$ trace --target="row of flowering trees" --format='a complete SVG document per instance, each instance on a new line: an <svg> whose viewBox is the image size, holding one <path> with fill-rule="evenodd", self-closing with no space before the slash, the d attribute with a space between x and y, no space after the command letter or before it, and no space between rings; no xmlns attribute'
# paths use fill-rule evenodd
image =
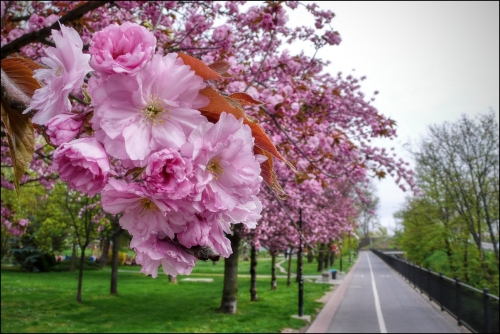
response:
<svg viewBox="0 0 500 334"><path fill-rule="evenodd" d="M387 150L373 146L370 140L377 137L394 138L396 122L379 113L360 90L360 79L338 73L334 76L323 71L326 62L315 56L321 49L340 44L340 34L331 28L333 12L321 10L316 4L275 1L247 5L242 2L201 2L180 1L139 3L134 1L52 2L2 2L2 147L3 161L13 166L13 178L2 172L2 187L13 187L36 179L50 186L55 171L72 188L89 195L100 197L102 208L108 213L120 216L120 225L132 235L131 245L144 272L155 277L160 264L167 275L189 274L196 260L226 258L227 267L234 267L237 241L245 237L256 247L261 245L278 250L297 246L299 234L296 227L298 208L303 207L307 227L303 232L306 244L327 243L352 230L357 205L365 200L362 190L371 176L381 178L390 173L402 188L414 188L411 172L402 160L396 160ZM300 7L314 19L314 26L291 26L286 12ZM316 52L313 57L289 52L286 45L305 40ZM222 307L225 311L234 312L236 308L235 289L224 288ZM44 148L39 134L56 150ZM236 280L228 275L227 282Z"/></svg>

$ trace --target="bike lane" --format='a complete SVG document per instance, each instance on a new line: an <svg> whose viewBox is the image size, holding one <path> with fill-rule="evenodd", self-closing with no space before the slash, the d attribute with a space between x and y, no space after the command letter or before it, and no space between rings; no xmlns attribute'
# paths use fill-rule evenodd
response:
<svg viewBox="0 0 500 334"><path fill-rule="evenodd" d="M361 252L357 265L345 293L344 297L340 303L327 329L326 333L459 333L464 332L451 318L434 308L425 297L417 292L394 271L375 255L371 252Z"/></svg>

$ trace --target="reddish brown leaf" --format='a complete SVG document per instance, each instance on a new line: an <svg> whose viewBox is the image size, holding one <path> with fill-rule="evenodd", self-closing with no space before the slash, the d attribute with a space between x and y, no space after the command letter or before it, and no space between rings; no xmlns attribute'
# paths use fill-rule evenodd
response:
<svg viewBox="0 0 500 334"><path fill-rule="evenodd" d="M274 167L273 158L271 154L255 146L254 150L254 154L261 154L267 157L267 160L261 163L261 176L263 180L274 192L278 197L283 200L287 198L288 195L286 193L278 183L276 174L273 167Z"/></svg>
<svg viewBox="0 0 500 334"><path fill-rule="evenodd" d="M37 80L33 78L34 70L43 67L28 59L22 58L6 58L1 61L1 68L7 76L11 84L30 98L32 97L36 89L38 89L41 87ZM2 81L6 78L2 77Z"/></svg>
<svg viewBox="0 0 500 334"><path fill-rule="evenodd" d="M239 105L239 102L230 98L226 98L221 95L214 89L208 86L199 93L209 98L210 103L206 106L198 110L211 122L215 123L219 120L221 112L226 112L232 114L238 119L243 119L244 124L248 125L252 131L252 135L255 139L254 146L254 152L265 155L269 160L261 165L261 175L268 185L271 186L276 193L281 196L285 194L283 190L278 184L275 173L273 169L273 157L277 158L286 163L292 171L296 172L296 170L278 151L265 132L255 120L246 115Z"/></svg>
<svg viewBox="0 0 500 334"><path fill-rule="evenodd" d="M243 106L257 106L265 104L261 101L256 100L251 97L251 96L247 94L242 92L232 94L228 97L237 101Z"/></svg>
<svg viewBox="0 0 500 334"><path fill-rule="evenodd" d="M30 118L18 111L11 108L2 101L1 106L1 117L6 129L10 152L14 170L14 182L17 193L19 193L20 180L25 171L29 167L34 151L35 141L33 125Z"/></svg>
<svg viewBox="0 0 500 334"><path fill-rule="evenodd" d="M212 118L211 121L215 120L217 122L221 113L225 111L225 112L233 114L237 118L245 118L245 114L244 111L233 106L221 95L217 91L211 87L207 87L201 90L200 89L200 94L205 96L210 99L210 103L206 106L200 109L201 113L207 117L207 113Z"/></svg>
<svg viewBox="0 0 500 334"><path fill-rule="evenodd" d="M276 149L274 145L261 127L253 120L246 115L243 110L231 104L226 98L221 95L211 87L207 87L199 92L210 99L210 103L206 106L198 110L212 122L217 122L221 113L225 112L233 114L238 119L243 118L244 123L251 127L252 134L255 139L255 146L256 146L270 153L277 158L288 164L288 163ZM294 169L292 165L288 165Z"/></svg>
<svg viewBox="0 0 500 334"><path fill-rule="evenodd" d="M177 56L182 59L185 65L190 66L193 71L195 71L196 75L201 76L204 80L208 80L221 79L221 75L220 75L215 71L208 66L202 61L198 59L181 52Z"/></svg>
<svg viewBox="0 0 500 334"><path fill-rule="evenodd" d="M221 61L208 65L208 67L218 73L219 75L224 76L231 67L232 66L228 63L224 61Z"/></svg>
<svg viewBox="0 0 500 334"><path fill-rule="evenodd" d="M35 62L30 59L21 57L14 57L10 58L3 59L5 60L9 60L16 61L22 64L26 67L33 71L38 70L36 69L44 68L44 66Z"/></svg>

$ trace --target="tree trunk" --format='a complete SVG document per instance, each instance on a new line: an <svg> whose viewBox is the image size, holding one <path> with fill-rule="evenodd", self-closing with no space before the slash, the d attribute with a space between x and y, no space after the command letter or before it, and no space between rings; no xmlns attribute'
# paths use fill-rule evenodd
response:
<svg viewBox="0 0 500 334"><path fill-rule="evenodd" d="M83 247L81 250L79 265L78 284L76 301L80 303L81 303L82 299L82 288L83 274L83 270L85 254L85 248L87 247Z"/></svg>
<svg viewBox="0 0 500 334"><path fill-rule="evenodd" d="M318 256L318 265L317 270L318 272L322 272L323 270L324 261L324 257L323 246L321 245L319 249Z"/></svg>
<svg viewBox="0 0 500 334"><path fill-rule="evenodd" d="M312 249L310 248L309 247L307 255L307 259L308 263L313 263L314 259L314 255Z"/></svg>
<svg viewBox="0 0 500 334"><path fill-rule="evenodd" d="M231 247L233 252L229 257L224 260L224 278L223 291L220 309L221 312L235 314L237 309L237 293L238 289L237 280L237 273L239 250L239 244L241 237L239 233L242 227L242 223L234 225L232 236L228 236L231 242Z"/></svg>
<svg viewBox="0 0 500 334"><path fill-rule="evenodd" d="M243 261L247 261L249 260L248 253L248 247L246 244L243 248L242 246L242 259Z"/></svg>
<svg viewBox="0 0 500 334"><path fill-rule="evenodd" d="M276 273L276 256L277 252L272 252L271 256L272 256L271 272L272 276L271 281L271 290L276 290L277 286Z"/></svg>
<svg viewBox="0 0 500 334"><path fill-rule="evenodd" d="M465 249L463 261L464 269L464 277L465 283L469 283L469 277L468 272L469 268L468 257L468 244L466 240L465 245Z"/></svg>
<svg viewBox="0 0 500 334"><path fill-rule="evenodd" d="M70 263L69 270L70 272L74 272L75 268L75 262L77 258L76 243L73 243L72 252L72 254L70 259Z"/></svg>
<svg viewBox="0 0 500 334"><path fill-rule="evenodd" d="M250 259L251 261L250 266L250 270L251 278L250 287L251 301L258 301L257 286L257 269L256 271L257 265L257 253L256 249L254 245L251 246Z"/></svg>
<svg viewBox="0 0 500 334"><path fill-rule="evenodd" d="M169 282L173 284L177 284L178 283L177 278L177 276L168 275L169 281Z"/></svg>
<svg viewBox="0 0 500 334"><path fill-rule="evenodd" d="M116 295L118 294L117 288L118 274L118 266L119 262L118 260L119 254L120 238L122 230L116 221L113 222L114 228L114 232L112 236L112 249L111 272L111 276L110 293Z"/></svg>
<svg viewBox="0 0 500 334"><path fill-rule="evenodd" d="M332 250L330 253L330 258L329 263L331 268L332 267L334 266L335 258L335 254Z"/></svg>
<svg viewBox="0 0 500 334"><path fill-rule="evenodd" d="M325 247L324 264L324 269L328 269L329 263L330 252L327 247Z"/></svg>
<svg viewBox="0 0 500 334"><path fill-rule="evenodd" d="M105 267L107 265L108 261L109 252L110 244L110 239L109 237L105 237L105 238L103 241L102 251L99 261L101 267Z"/></svg>
<svg viewBox="0 0 500 334"><path fill-rule="evenodd" d="M291 272L292 260L293 248L290 248L290 251L288 260L287 277L287 286L290 286L291 284Z"/></svg>
<svg viewBox="0 0 500 334"><path fill-rule="evenodd" d="M453 252L451 248L450 242L449 242L448 238L445 238L445 244L447 257L450 268L452 274L451 277L456 277L457 275L457 271L453 258Z"/></svg>

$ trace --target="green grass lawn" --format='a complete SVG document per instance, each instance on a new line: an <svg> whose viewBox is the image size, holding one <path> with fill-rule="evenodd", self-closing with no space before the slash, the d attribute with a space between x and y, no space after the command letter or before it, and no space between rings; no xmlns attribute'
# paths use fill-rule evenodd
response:
<svg viewBox="0 0 500 334"><path fill-rule="evenodd" d="M205 262L201 261L198 261L191 274L196 276L201 275L217 275L222 276L224 267L224 259L222 259L214 264L210 261ZM257 273L259 275L271 275L271 257L258 258ZM307 263L307 258L303 257L303 275L321 275L321 272L317 272L317 261L315 260L311 263ZM243 261L241 258L238 263L238 273L241 275L250 275L250 261ZM355 262L356 258L353 253L350 263L348 255L343 255L342 270L347 273ZM129 270L140 271L140 266L124 266L120 269ZM297 269L296 256L292 260L292 273L296 275ZM335 265L326 269L336 269L340 271L340 263L339 259L335 259ZM288 267L288 260L280 264L286 271ZM281 256L276 259L276 263L283 261L285 257ZM281 276L285 275L277 269L276 274Z"/></svg>
<svg viewBox="0 0 500 334"><path fill-rule="evenodd" d="M192 273L194 275L204 274L223 275L224 259L222 259L214 264L210 261L205 262L201 261L198 261L195 266ZM257 270L258 275L271 275L271 257L267 254L259 254ZM303 258L303 275L321 275L321 273L317 271L317 263L316 258L312 263L308 263L306 255ZM238 273L242 275L250 275L250 261L244 261L240 258L238 266ZM356 259L353 251L352 255L351 262L348 261L349 259L348 255L343 255L342 271L347 272L354 263ZM138 271L140 270L140 266L123 266L121 269ZM292 273L296 274L297 271L296 256L292 260ZM335 259L335 265L326 269L336 269L340 271L340 263L339 259ZM287 271L288 264L288 260L280 265ZM284 258L282 255L277 258L277 262L283 262ZM277 270L277 275L285 275ZM90 251L87 251L89 257L91 255Z"/></svg>
<svg viewBox="0 0 500 334"><path fill-rule="evenodd" d="M214 279L214 283L192 282L183 281L180 275L178 284L169 283L167 276L162 273L155 279L134 272L139 267L120 267L133 272L119 272L118 296L109 296L110 269L85 271L83 285L83 302L79 304L75 302L77 282L77 273L61 272L39 273L27 273L2 269L1 284L1 332L279 332L284 328L292 328L299 329L307 323L290 317L297 313L297 285L286 286L285 279L279 279L277 291L269 290L269 279L258 279L259 302L250 302L249 289L249 278L239 277L238 308L237 315L228 315L217 312L221 299L223 278L217 274L222 273L223 263L216 264L200 262L196 267L196 278L205 273ZM305 314L315 315L323 305L315 301L329 291L330 285L310 283L305 283ZM242 271L246 264L242 261ZM260 264L267 262L263 258Z"/></svg>

